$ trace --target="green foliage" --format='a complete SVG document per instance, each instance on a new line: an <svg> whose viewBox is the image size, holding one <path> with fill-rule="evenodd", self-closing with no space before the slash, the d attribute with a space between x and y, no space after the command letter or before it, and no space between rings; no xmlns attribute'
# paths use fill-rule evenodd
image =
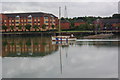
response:
<svg viewBox="0 0 120 80"><path fill-rule="evenodd" d="M61 20L65 20L64 16L63 18L62 16Z"/></svg>
<svg viewBox="0 0 120 80"><path fill-rule="evenodd" d="M20 42L19 45L22 46L23 44L24 43Z"/></svg>
<svg viewBox="0 0 120 80"><path fill-rule="evenodd" d="M74 22L75 21L71 20L70 21L71 25L70 23L70 28L74 28Z"/></svg>
<svg viewBox="0 0 120 80"><path fill-rule="evenodd" d="M9 44L13 46L15 43L13 42Z"/></svg>
<svg viewBox="0 0 120 80"><path fill-rule="evenodd" d="M34 25L33 28L38 29L38 26L36 25Z"/></svg>
<svg viewBox="0 0 120 80"><path fill-rule="evenodd" d="M34 45L38 45L37 41L36 43L35 41Z"/></svg>
<svg viewBox="0 0 120 80"><path fill-rule="evenodd" d="M2 43L3 46L6 46L8 44L6 40L5 42Z"/></svg>
<svg viewBox="0 0 120 80"><path fill-rule="evenodd" d="M11 30L15 29L14 28L14 26L10 26Z"/></svg>
<svg viewBox="0 0 120 80"><path fill-rule="evenodd" d="M42 29L46 29L46 25L44 23L42 26Z"/></svg>
<svg viewBox="0 0 120 80"><path fill-rule="evenodd" d="M88 30L95 30L95 25L91 24L89 24L85 23L87 24L82 24L79 26L75 26L75 30L85 30L83 31Z"/></svg>
<svg viewBox="0 0 120 80"><path fill-rule="evenodd" d="M43 42L42 45L47 45L47 43Z"/></svg>
<svg viewBox="0 0 120 80"><path fill-rule="evenodd" d="M19 25L18 28L21 29L22 29L22 25Z"/></svg>
<svg viewBox="0 0 120 80"><path fill-rule="evenodd" d="M106 29L108 29L112 26L110 24L105 24Z"/></svg>
<svg viewBox="0 0 120 80"><path fill-rule="evenodd" d="M31 41L29 39L26 43L27 46L31 46Z"/></svg>
<svg viewBox="0 0 120 80"><path fill-rule="evenodd" d="M32 25L28 24L24 26L26 27L25 28L29 30L30 31L31 26Z"/></svg>
<svg viewBox="0 0 120 80"><path fill-rule="evenodd" d="M76 28L74 29L79 30L87 30L88 29L88 25L86 24L81 24L80 26L76 26Z"/></svg>
<svg viewBox="0 0 120 80"><path fill-rule="evenodd" d="M2 24L2 29L5 30L7 29L7 26L3 25Z"/></svg>
<svg viewBox="0 0 120 80"><path fill-rule="evenodd" d="M54 25L50 26L52 27L53 30L55 26Z"/></svg>

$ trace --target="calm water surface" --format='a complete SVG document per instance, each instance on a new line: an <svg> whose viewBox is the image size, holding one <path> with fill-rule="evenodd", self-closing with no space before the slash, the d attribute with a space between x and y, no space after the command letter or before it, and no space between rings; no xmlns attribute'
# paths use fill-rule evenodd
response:
<svg viewBox="0 0 120 80"><path fill-rule="evenodd" d="M113 41L82 41L62 42L63 43L56 42L52 42L50 37L4 37L2 41L3 45L2 43L2 66L3 70L2 77L5 78L117 78L118 76L118 41L114 41L118 39L112 39Z"/></svg>

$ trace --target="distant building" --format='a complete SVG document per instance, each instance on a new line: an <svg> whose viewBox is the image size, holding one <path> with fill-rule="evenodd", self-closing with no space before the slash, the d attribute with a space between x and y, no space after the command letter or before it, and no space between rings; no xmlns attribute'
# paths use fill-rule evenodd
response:
<svg viewBox="0 0 120 80"><path fill-rule="evenodd" d="M80 26L81 24L85 24L85 22L83 20L79 19L75 21L74 22L74 26Z"/></svg>
<svg viewBox="0 0 120 80"><path fill-rule="evenodd" d="M69 21L64 19L65 20L61 20L61 29L70 29L70 22Z"/></svg>
<svg viewBox="0 0 120 80"><path fill-rule="evenodd" d="M118 3L118 14L120 14L120 0Z"/></svg>
<svg viewBox="0 0 120 80"><path fill-rule="evenodd" d="M112 18L116 19L120 19L120 14L113 14Z"/></svg>
<svg viewBox="0 0 120 80"><path fill-rule="evenodd" d="M100 25L100 29L102 30L107 29L108 30L112 30L117 29L116 26L120 26L120 19L99 19L99 21L97 21L97 20L93 22L95 25L98 24Z"/></svg>
<svg viewBox="0 0 120 80"><path fill-rule="evenodd" d="M41 29L43 25L46 25L46 29L52 29L52 25L54 25L56 28L58 21L58 19L55 15L47 13L37 12L33 12L31 13L4 13L0 14L0 18L1 16L0 21L1 25L4 25L8 27L8 30L10 30L10 26L14 26L14 30L18 30L18 26L22 26L23 30L24 28L24 26L28 24L32 26L32 29L35 25L38 26L38 29Z"/></svg>

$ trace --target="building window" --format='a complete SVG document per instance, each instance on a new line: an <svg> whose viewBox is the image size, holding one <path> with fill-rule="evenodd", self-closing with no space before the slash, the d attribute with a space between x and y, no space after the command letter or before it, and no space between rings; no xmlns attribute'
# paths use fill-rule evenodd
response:
<svg viewBox="0 0 120 80"><path fill-rule="evenodd" d="M44 17L44 19L48 19L48 17Z"/></svg>
<svg viewBox="0 0 120 80"><path fill-rule="evenodd" d="M16 22L17 25L19 22Z"/></svg>
<svg viewBox="0 0 120 80"><path fill-rule="evenodd" d="M28 19L31 19L31 17L28 17Z"/></svg>
<svg viewBox="0 0 120 80"><path fill-rule="evenodd" d="M50 17L55 17L52 15L50 15Z"/></svg>
<svg viewBox="0 0 120 80"><path fill-rule="evenodd" d="M44 21L44 23L48 23L48 21Z"/></svg>
<svg viewBox="0 0 120 80"><path fill-rule="evenodd" d="M32 22L27 22L30 23Z"/></svg>
<svg viewBox="0 0 120 80"><path fill-rule="evenodd" d="M6 22L6 20L3 21Z"/></svg>
<svg viewBox="0 0 120 80"><path fill-rule="evenodd" d="M23 21L26 22L26 20Z"/></svg>

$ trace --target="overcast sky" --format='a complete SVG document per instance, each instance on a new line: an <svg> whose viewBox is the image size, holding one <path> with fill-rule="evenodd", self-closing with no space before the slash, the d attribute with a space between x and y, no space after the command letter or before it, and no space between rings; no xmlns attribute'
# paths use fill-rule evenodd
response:
<svg viewBox="0 0 120 80"><path fill-rule="evenodd" d="M45 0L44 2L40 0L39 1L37 0L28 0L30 1L26 0L22 1L18 0L2 0L2 8L1 12L5 12L3 13L10 12L42 12L51 13L57 16L58 16L58 9L60 5L62 8L62 16L64 16L65 9L64 11L65 4L67 7L67 16L70 17L86 16L112 16L112 14L118 13L118 0L108 0L103 2L103 0L83 0L85 1L81 0L74 0L74 3L73 0L70 0L69 2L61 0L62 1L55 0L57 1L53 0L50 0L53 2L48 2L48 0Z"/></svg>

